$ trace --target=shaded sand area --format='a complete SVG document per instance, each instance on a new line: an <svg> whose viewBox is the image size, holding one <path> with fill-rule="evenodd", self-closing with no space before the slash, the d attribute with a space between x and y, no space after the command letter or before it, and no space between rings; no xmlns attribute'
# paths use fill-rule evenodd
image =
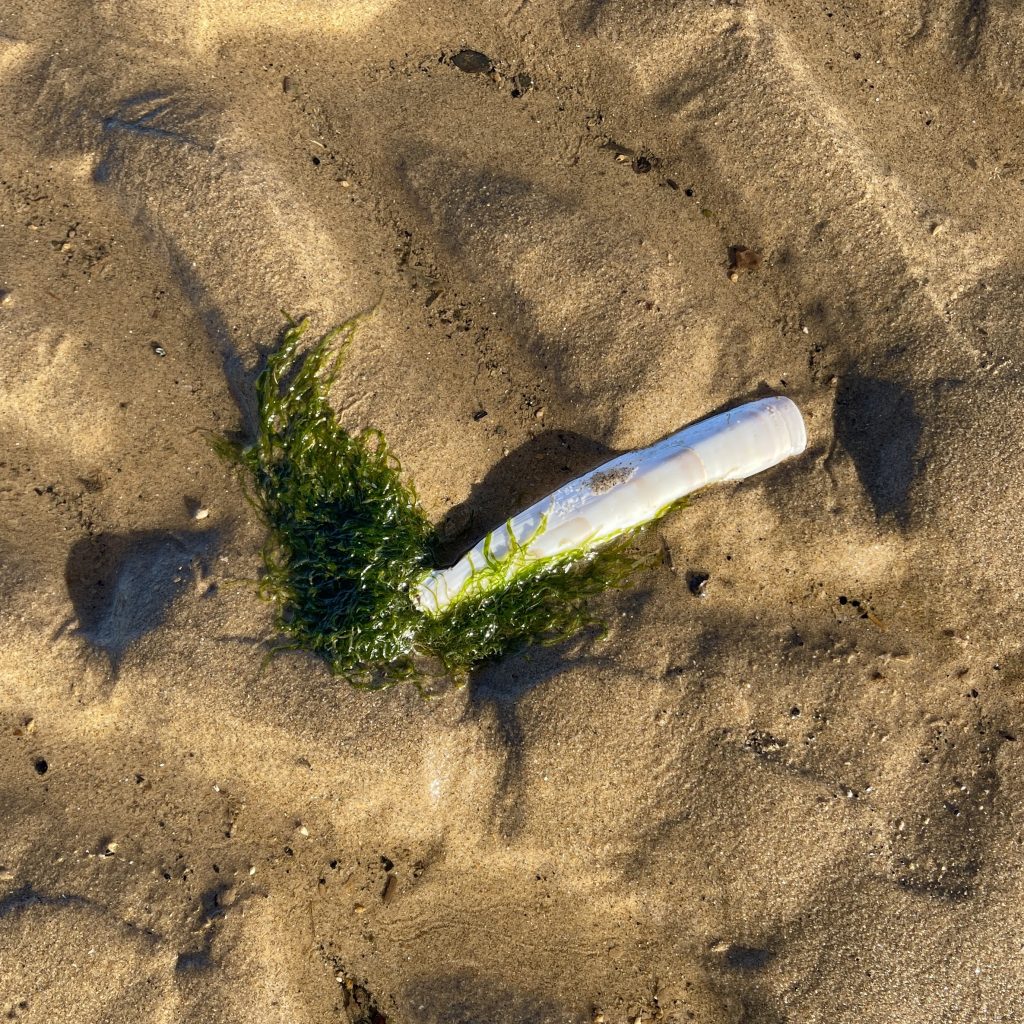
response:
<svg viewBox="0 0 1024 1024"><path fill-rule="evenodd" d="M1024 466L1021 316L1024 305L1024 11L1010 3L900 0L886 8L828 3L503 0L497 3L13 1L0 12L0 1014L17 1021L505 1022L670 1021L716 1024L984 1022L1024 1020L1024 594L1020 510ZM383 428L453 549L607 453L641 445L740 398L783 392L806 412L811 444L802 459L749 482L705 494L643 541L663 557L634 591L602 599L610 634L510 657L432 702L410 688L357 693L301 653L265 662L271 612L252 595L262 531L234 478L210 450L207 433L248 429L252 381L288 310L328 324L374 306L335 391L345 423ZM759 254L731 280L730 246Z"/></svg>

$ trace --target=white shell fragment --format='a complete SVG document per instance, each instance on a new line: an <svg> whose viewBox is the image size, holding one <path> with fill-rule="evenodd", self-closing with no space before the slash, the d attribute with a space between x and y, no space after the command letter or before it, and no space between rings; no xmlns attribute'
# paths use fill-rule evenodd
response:
<svg viewBox="0 0 1024 1024"><path fill-rule="evenodd" d="M512 554L517 560L534 561L594 548L652 520L681 498L714 483L744 479L805 451L806 431L800 411L788 397L772 397L749 403L694 424L644 449L627 453L570 482L521 513L483 539L451 568L434 571L424 577L413 597L420 608L433 615L441 611L474 583L474 575L482 580L491 566Z"/></svg>

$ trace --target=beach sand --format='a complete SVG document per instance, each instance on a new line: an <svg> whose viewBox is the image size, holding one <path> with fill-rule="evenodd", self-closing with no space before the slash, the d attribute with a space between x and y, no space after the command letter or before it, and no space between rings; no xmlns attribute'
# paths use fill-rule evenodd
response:
<svg viewBox="0 0 1024 1024"><path fill-rule="evenodd" d="M886 8L805 1L519 0L456 3L12 0L0 18L0 1013L17 1022L612 1022L965 1024L1024 1020L1024 621L1022 312L1024 308L1024 11L1009 2L897 1ZM704 493L642 542L664 555L634 590L601 598L610 632L511 656L431 701L409 686L359 693L301 652L267 659L272 611L255 596L262 525L208 438L252 428L252 380L284 325L283 309L322 328L369 309L334 394L346 425L382 429L454 551L572 475L744 398L785 393L805 411L807 454L754 480Z"/></svg>

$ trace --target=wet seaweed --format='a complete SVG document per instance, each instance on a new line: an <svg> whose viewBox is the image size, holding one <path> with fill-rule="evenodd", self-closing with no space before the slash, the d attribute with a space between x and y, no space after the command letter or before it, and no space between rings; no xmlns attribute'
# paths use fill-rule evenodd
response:
<svg viewBox="0 0 1024 1024"><path fill-rule="evenodd" d="M606 590L623 586L649 561L631 552L632 537L626 536L589 555L579 554L524 564L503 587L473 589L438 616L427 616L420 638L425 648L438 657L449 671L457 674L481 661L493 659L531 643L554 644L568 639L583 630L594 626L603 634L606 624L591 607L591 599Z"/></svg>
<svg viewBox="0 0 1024 1024"><path fill-rule="evenodd" d="M589 606L592 598L607 589L625 585L645 561L631 552L629 534L594 552L581 550L542 561L530 561L512 536L509 551L499 559L490 553L463 593L441 614L426 614L412 600L416 586L432 567L439 539L380 431L348 432L339 424L328 396L359 322L354 318L332 330L304 353L299 352L308 321L290 323L279 349L271 355L256 384L258 423L256 438L246 447L219 438L217 450L242 469L248 494L268 527L258 593L274 603L276 626L283 638L274 651L301 649L320 655L335 673L360 686L378 687L416 675L422 658L437 660L457 679L478 663L499 657L526 644L559 642L601 622Z"/></svg>

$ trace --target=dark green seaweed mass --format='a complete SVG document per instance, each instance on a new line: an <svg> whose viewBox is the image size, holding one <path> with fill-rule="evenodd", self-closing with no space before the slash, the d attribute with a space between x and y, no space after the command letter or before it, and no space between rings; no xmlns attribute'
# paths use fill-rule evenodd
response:
<svg viewBox="0 0 1024 1024"><path fill-rule="evenodd" d="M493 659L528 642L557 642L596 622L587 600L608 587L624 584L641 563L626 551L627 538L590 555L524 565L503 588L470 592L437 617L420 612L410 597L417 581L432 567L437 538L410 485L402 480L400 465L379 432L368 429L352 435L340 426L327 397L358 322L352 319L330 332L303 355L298 350L308 322L293 323L257 381L258 434L247 448L220 440L217 448L245 471L251 496L268 527L259 593L275 603L277 626L285 639L276 649L304 649L322 655L333 671L360 685L378 686L415 675L419 660L434 658L457 678L482 660Z"/></svg>

